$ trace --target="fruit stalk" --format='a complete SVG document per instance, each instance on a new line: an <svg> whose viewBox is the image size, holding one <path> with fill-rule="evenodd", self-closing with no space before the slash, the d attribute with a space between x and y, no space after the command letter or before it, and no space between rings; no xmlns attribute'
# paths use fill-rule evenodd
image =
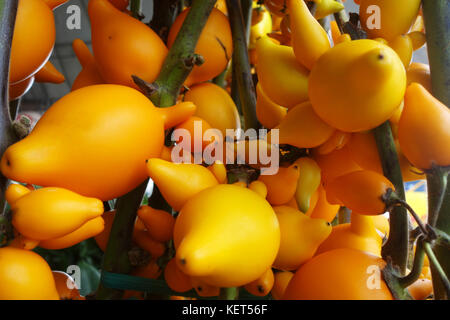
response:
<svg viewBox="0 0 450 320"><path fill-rule="evenodd" d="M333 14L336 22L338 26L341 33L343 33L343 27L344 23L348 21L349 19L345 9ZM342 4L342 1L340 0L335 0L338 2Z"/></svg>
<svg viewBox="0 0 450 320"><path fill-rule="evenodd" d="M256 98L255 89L251 74L245 30L244 22L241 7L240 0L226 0L232 34L233 42L233 55L232 59L233 67L233 71L237 83L240 103L244 117L244 121L245 129L253 128L258 130L259 124L256 115Z"/></svg>
<svg viewBox="0 0 450 320"><path fill-rule="evenodd" d="M167 14L155 14L150 23L151 28L156 31L162 39L166 42L169 30L179 12L181 11L182 7L182 1L176 0L157 0L153 2L153 11L158 13L163 12Z"/></svg>
<svg viewBox="0 0 450 320"><path fill-rule="evenodd" d="M130 10L134 18L138 19L140 18L141 6L141 0L131 0L130 5Z"/></svg>
<svg viewBox="0 0 450 320"><path fill-rule="evenodd" d="M18 4L18 0L13 0L9 1L0 1L0 15L1 19L0 26L0 100L1 107L0 116L0 153L3 154L7 147L18 139L12 129L11 123L12 123L9 106L8 97L9 67L11 45L14 28L15 20ZM0 214L4 216L5 200L5 192L9 180L0 173ZM0 230L4 229L0 224ZM2 221L7 221L7 219Z"/></svg>
<svg viewBox="0 0 450 320"><path fill-rule="evenodd" d="M185 80L194 66L201 63L201 59L196 55L194 51L202 30L217 0L207 0L201 1L194 1L178 34L168 54L157 79L154 83L155 90L149 97L155 105L161 107L167 107L175 104L180 90Z"/></svg>
<svg viewBox="0 0 450 320"><path fill-rule="evenodd" d="M448 1L444 0L422 0L422 7L426 31L427 47L431 74L431 78L433 95L445 105L450 106L450 47L443 44L448 44L450 40L450 14ZM450 187L444 184L447 173L440 169L440 173L435 171L427 175L427 179L429 199L429 220L431 224L435 224L436 228L450 235L450 216L448 213L450 209ZM444 283L441 279L438 269L431 264L432 277L435 299L446 299L450 298L445 289ZM449 277L450 273L450 258L448 252L448 248L437 244L433 249L437 259L442 267L444 273ZM445 192L443 199L441 197L442 192ZM440 210L438 214L435 213L436 210Z"/></svg>
<svg viewBox="0 0 450 320"><path fill-rule="evenodd" d="M403 274L405 273L408 259L409 227L409 221L406 208L400 206L396 206L391 211L389 220L390 226L390 234L388 239L382 250L382 256L385 258L390 257L394 265L398 267ZM378 127L373 129L382 166L384 175L392 182L395 187L397 195L401 200L405 200L405 193L402 175L397 153L389 120Z"/></svg>

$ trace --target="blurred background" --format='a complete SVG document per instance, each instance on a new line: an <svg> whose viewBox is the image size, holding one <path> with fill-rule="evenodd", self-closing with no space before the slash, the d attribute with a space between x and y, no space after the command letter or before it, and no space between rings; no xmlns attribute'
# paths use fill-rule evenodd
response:
<svg viewBox="0 0 450 320"><path fill-rule="evenodd" d="M22 99L20 110L23 112L37 112L36 116L44 111L57 100L69 92L75 78L82 69L72 49L72 43L74 39L81 38L91 49L91 34L89 18L87 12L88 0L70 0L65 4L55 9L54 12L56 27L56 43L50 60L60 72L64 74L66 81L61 84L35 83L31 89ZM69 17L68 8L73 5L79 6L81 13L81 29L69 30L66 24ZM142 11L145 17L143 22L147 23L151 20L153 13L153 0L142 0ZM414 61L427 63L426 47L424 47L414 53ZM358 6L351 0L345 2L347 12L358 12Z"/></svg>

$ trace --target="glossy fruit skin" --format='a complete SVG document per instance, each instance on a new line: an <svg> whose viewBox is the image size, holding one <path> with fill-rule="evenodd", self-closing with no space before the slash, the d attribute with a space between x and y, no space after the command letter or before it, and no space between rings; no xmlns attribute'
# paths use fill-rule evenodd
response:
<svg viewBox="0 0 450 320"><path fill-rule="evenodd" d="M52 271L53 276L55 281L56 288L58 292L60 300L85 300L85 298L81 296L79 290L76 286L74 279L66 273L61 271Z"/></svg>
<svg viewBox="0 0 450 320"><path fill-rule="evenodd" d="M293 162L299 167L300 173L296 188L295 197L296 201L301 212L307 213L310 208L311 199L313 195L317 190L321 182L321 176L320 172L321 170L317 163L311 158L307 157L302 157Z"/></svg>
<svg viewBox="0 0 450 320"><path fill-rule="evenodd" d="M428 279L419 279L414 282L414 283L410 285L407 289L409 293L413 298L415 300L424 300L430 296L433 292L432 280Z"/></svg>
<svg viewBox="0 0 450 320"><path fill-rule="evenodd" d="M288 46L276 45L268 36L257 39L256 45L257 57L258 57L257 72L262 88L269 98L275 103L286 108L290 108L308 100L308 77L309 71L296 60L293 49Z"/></svg>
<svg viewBox="0 0 450 320"><path fill-rule="evenodd" d="M322 185L319 185L317 190L318 194L318 198L317 202L310 215L311 218L316 219L323 219L330 223L333 221L337 214L340 206L338 205L334 205L329 203L326 197L326 192Z"/></svg>
<svg viewBox="0 0 450 320"><path fill-rule="evenodd" d="M234 185L221 184L207 189L197 194L185 204L176 220L174 235L174 243L176 250L177 264L183 272L191 276L196 277L208 284L219 287L241 286L255 280L272 265L279 247L280 235L279 225L275 214L270 204L254 191Z"/></svg>
<svg viewBox="0 0 450 320"><path fill-rule="evenodd" d="M279 144L289 144L299 148L313 148L322 144L328 140L334 132L336 130L323 121L314 111L310 102L305 102L300 104L289 110L287 114L276 128L279 129Z"/></svg>
<svg viewBox="0 0 450 320"><path fill-rule="evenodd" d="M337 177L338 177L347 173L362 169L351 158L348 150L346 146L342 148L334 151L325 155L321 155L314 152L313 157L321 168L321 172L322 180L324 187Z"/></svg>
<svg viewBox="0 0 450 320"><path fill-rule="evenodd" d="M324 155L330 153L335 150L338 150L344 147L348 142L350 140L351 134L336 130L328 140L319 146L318 146L316 150L318 154Z"/></svg>
<svg viewBox="0 0 450 320"><path fill-rule="evenodd" d="M350 139L346 146L349 152L352 159L363 169L377 172L381 174L383 173L383 171L376 143L375 138L372 132L359 132L352 134Z"/></svg>
<svg viewBox="0 0 450 320"><path fill-rule="evenodd" d="M327 221L320 219L312 219L301 212L290 207L283 206L274 207L280 227L280 232L281 236L280 247L276 258L273 264L274 268L281 270L295 270L307 261L313 257L318 247L329 235L332 229L331 225Z"/></svg>
<svg viewBox="0 0 450 320"><path fill-rule="evenodd" d="M291 280L294 275L294 273L289 271L279 271L281 272L276 272L274 275L274 284L271 292L271 296L276 300L281 300L288 285L290 280Z"/></svg>
<svg viewBox="0 0 450 320"><path fill-rule="evenodd" d="M0 300L59 300L59 296L57 291L51 269L45 260L40 256L34 252L15 248L5 247L0 248L0 280L2 284L0 287Z"/></svg>
<svg viewBox="0 0 450 320"><path fill-rule="evenodd" d="M373 215L383 214L386 210L386 205L382 198L388 191L390 188L393 192L395 189L391 182L381 174L367 170L359 170L340 176L335 179L326 187L328 199L331 203L331 199L338 199L342 204L358 214Z"/></svg>
<svg viewBox="0 0 450 320"><path fill-rule="evenodd" d="M210 124L212 128L215 128L220 130L224 137L226 136L226 129L240 129L240 120L236 105L226 90L215 84L207 82L192 86L186 93L184 97L184 101L190 101L196 105L196 111L194 115L200 117Z"/></svg>
<svg viewBox="0 0 450 320"><path fill-rule="evenodd" d="M297 182L300 173L298 165L295 164L288 167L280 167L277 173L273 175L259 175L258 181L262 182L266 185L267 189L267 200L270 204L275 205L281 205L287 203L294 195L296 190Z"/></svg>
<svg viewBox="0 0 450 320"><path fill-rule="evenodd" d="M164 139L164 114L169 112L171 108L157 109L142 93L128 87L116 85L95 85L76 90L66 95L50 107L38 122L31 133L24 139L9 147L3 155L1 162L2 174L15 181L22 181L42 186L56 186L69 189L82 195L94 197L104 200L113 199L132 190L147 177L145 160L160 155ZM196 110L190 102L173 107L179 111L178 118L185 112L180 110L187 106L186 118ZM45 150L41 145L46 145Z"/></svg>
<svg viewBox="0 0 450 320"><path fill-rule="evenodd" d="M292 43L296 58L301 64L311 70L320 56L330 49L330 43L326 32L316 19L311 14L305 2L300 0L288 0L286 1L290 16L292 35Z"/></svg>
<svg viewBox="0 0 450 320"><path fill-rule="evenodd" d="M214 141L217 136L215 135L209 137L211 140L205 138L205 134L207 130L213 129L209 123L203 119L197 116L191 116L183 122L175 127L176 132L182 130L186 130L189 134L190 139L187 141L183 141L184 137L180 137L176 140L176 144L182 145L182 148L186 151L193 154L197 153L201 153L208 145Z"/></svg>
<svg viewBox="0 0 450 320"><path fill-rule="evenodd" d="M380 271L385 266L385 262L381 258L358 250L350 249L336 249L321 254L310 260L297 270L293 278L291 279L283 297L284 300L394 300L385 282L380 279L380 288L370 289L367 284L371 275L367 270L369 266L378 266Z"/></svg>
<svg viewBox="0 0 450 320"><path fill-rule="evenodd" d="M318 1L314 1L318 4L317 5L316 11L314 15L314 18L319 19L325 18L327 16L331 14L333 14L340 11L344 9L344 5L341 3L334 0L320 0Z"/></svg>
<svg viewBox="0 0 450 320"><path fill-rule="evenodd" d="M32 191L22 196L10 204L13 213L12 218L12 224L18 232L28 238L38 240L46 240L63 236L74 231L90 220L100 216L103 212L103 204L99 199L84 197L69 190L49 187L50 188L43 188Z"/></svg>
<svg viewBox="0 0 450 320"><path fill-rule="evenodd" d="M340 224L333 227L330 236L323 242L322 242L317 250L316 255L318 255L324 252L341 248L348 248L367 252L381 257L381 251L382 239L376 231L373 217L369 216L360 215L356 213L352 213L350 223Z"/></svg>
<svg viewBox="0 0 450 320"><path fill-rule="evenodd" d="M279 125L287 113L287 109L271 101L269 97L264 92L260 83L259 82L256 86L257 99L256 104L256 113L258 121L266 128L271 129Z"/></svg>
<svg viewBox="0 0 450 320"><path fill-rule="evenodd" d="M184 274L178 267L176 262L176 258L172 258L167 264L164 270L164 278L169 288L177 292L185 292L190 290L193 288L190 277Z"/></svg>
<svg viewBox="0 0 450 320"><path fill-rule="evenodd" d="M88 221L80 227L74 231L63 236L42 241L39 244L40 247L47 249L53 250L57 250L67 248L79 243L85 240L95 236L101 233L104 229L104 221L102 217L98 217Z"/></svg>
<svg viewBox="0 0 450 320"><path fill-rule="evenodd" d="M264 296L268 295L271 290L272 290L274 282L274 275L272 269L270 268L264 273L256 280L246 285L245 284L245 289L250 293L256 296Z"/></svg>
<svg viewBox="0 0 450 320"><path fill-rule="evenodd" d="M182 209L182 208L188 200L201 191L209 188L218 184L217 180L212 172L203 166L195 164L187 164L183 163L177 164L160 159L149 159L147 163L147 168L149 175L156 184L164 198L171 206L174 210L178 211Z"/></svg>
<svg viewBox="0 0 450 320"><path fill-rule="evenodd" d="M219 9L213 8L209 17L203 29L195 49L195 53L199 54L204 58L205 62L200 66L195 66L184 83L187 86L209 80L220 74L226 67L232 55L233 49L230 25L228 19ZM170 29L167 42L169 49L171 48L180 29L187 15L189 8L187 8L178 15Z"/></svg>
<svg viewBox="0 0 450 320"><path fill-rule="evenodd" d="M109 83L125 85L131 87L138 88L134 83L131 76L135 75L151 84L157 77L167 54L168 50L164 43L154 31L145 24L114 7L108 0L93 0L89 2L88 11L91 23L93 51L98 68L103 78Z"/></svg>
<svg viewBox="0 0 450 320"><path fill-rule="evenodd" d="M12 101L21 97L27 93L31 88L34 83L35 79L34 76L32 76L22 81L18 82L14 84L9 84L9 101Z"/></svg>
<svg viewBox="0 0 450 320"><path fill-rule="evenodd" d="M11 49L10 68L10 83L14 83L25 80L36 73L46 62L50 56L55 42L55 24L52 10L43 0L20 0L18 6Z"/></svg>
<svg viewBox="0 0 450 320"><path fill-rule="evenodd" d="M411 62L413 53L414 50L412 41L410 37L406 35L401 35L396 37L389 42L389 46L397 53L406 69L408 68Z"/></svg>
<svg viewBox="0 0 450 320"><path fill-rule="evenodd" d="M323 54L311 71L309 79L309 97L314 110L321 119L331 126L345 132L357 132L372 129L390 118L402 101L406 86L406 71L398 55L389 47L377 41L364 39L341 43Z"/></svg>
<svg viewBox="0 0 450 320"><path fill-rule="evenodd" d="M167 212L162 210L158 210L146 205L142 205L139 209L137 213L139 217L144 224L150 236L157 241L164 242L168 241L172 238L173 234L173 230L175 222L175 218L171 214Z"/></svg>
<svg viewBox="0 0 450 320"><path fill-rule="evenodd" d="M71 91L87 86L107 83L102 77L99 71L94 57L85 43L80 39L75 39L72 44L72 47L82 67L82 69L78 75L75 79L72 86Z"/></svg>
<svg viewBox="0 0 450 320"><path fill-rule="evenodd" d="M361 19L361 24L363 28L368 34L369 38L374 38L381 37L390 40L402 34L406 34L416 18L418 14L421 2L420 0L398 0L394 1L386 0L361 0L359 11ZM380 13L379 17L381 21L380 28L369 28L368 23L370 23L369 17L374 13L367 10L372 5L376 5L380 9Z"/></svg>
<svg viewBox="0 0 450 320"><path fill-rule="evenodd" d="M432 91L431 80L431 76L430 69L429 65L421 63L413 62L409 67L407 70L407 82L408 86L414 82L416 82L422 85L425 89L431 93Z"/></svg>
<svg viewBox="0 0 450 320"><path fill-rule="evenodd" d="M268 34L272 32L272 18L269 11L262 6L258 7L258 5L253 1L253 11L252 20L256 12L260 12L257 14L260 18L260 21L255 24L252 23L252 25L250 28L250 34L249 45L248 47L250 50L255 48L255 46L257 39ZM255 8L259 8L256 11Z"/></svg>
<svg viewBox="0 0 450 320"><path fill-rule="evenodd" d="M402 152L406 157L416 168L422 169L430 169L432 165L445 166L450 165L450 151L447 147L450 142L450 111L445 105L431 95L424 87L417 83L414 83L409 86L405 95L405 104L403 112L399 122L398 131L398 138Z"/></svg>
<svg viewBox="0 0 450 320"><path fill-rule="evenodd" d="M53 64L49 61L47 61L43 67L34 75L36 82L43 82L54 83L58 84L63 82L66 80L65 79L64 75L59 72Z"/></svg>

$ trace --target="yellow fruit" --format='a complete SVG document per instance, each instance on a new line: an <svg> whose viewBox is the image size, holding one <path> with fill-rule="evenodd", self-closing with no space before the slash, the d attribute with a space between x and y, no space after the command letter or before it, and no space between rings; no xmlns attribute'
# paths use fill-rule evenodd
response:
<svg viewBox="0 0 450 320"><path fill-rule="evenodd" d="M281 236L280 247L276 258L273 264L274 267L281 270L295 270L305 262L313 257L318 247L329 235L332 228L330 223L322 219L312 219L301 212L290 207L283 206L274 207L280 227L280 232Z"/></svg>
<svg viewBox="0 0 450 320"><path fill-rule="evenodd" d="M306 157L302 157L295 161L295 164L299 166L300 173L296 188L295 197L299 210L305 213L310 209L310 205L311 199L313 195L317 190L320 184L321 180L320 168L316 162L311 158Z"/></svg>
<svg viewBox="0 0 450 320"><path fill-rule="evenodd" d="M190 101L196 105L196 110L194 115L199 117L206 121L212 128L215 128L220 130L224 137L226 136L226 129L240 129L240 120L237 108L227 91L223 89L219 86L212 83L207 82L192 86L186 93L184 97L184 101Z"/></svg>
<svg viewBox="0 0 450 320"><path fill-rule="evenodd" d="M24 139L10 146L2 156L1 167L2 174L14 181L31 183L36 185L66 188L85 196L95 197L104 201L118 197L132 190L147 178L145 160L160 155L164 141L164 129L182 122L195 112L195 106L189 102L184 102L170 108L157 108L139 91L125 86L115 85L95 85L82 88L71 92L53 104L40 119L30 134Z"/></svg>
<svg viewBox="0 0 450 320"><path fill-rule="evenodd" d="M351 218L351 223L337 225L333 227L330 236L318 247L316 254L320 254L324 252L340 248L349 248L364 251L381 257L381 251L382 239L376 231L373 217L352 213Z"/></svg>
<svg viewBox="0 0 450 320"><path fill-rule="evenodd" d="M202 191L189 200L183 207L176 221L174 233L174 243L176 250L177 263L181 271L212 286L223 287L241 286L255 280L271 266L276 256L279 247L280 235L279 225L275 214L268 202L255 192L238 186L221 184Z"/></svg>
<svg viewBox="0 0 450 320"><path fill-rule="evenodd" d="M269 97L264 92L260 83L259 82L256 86L257 99L256 104L256 114L259 122L266 128L271 129L277 126L283 119L287 113L287 109L271 101Z"/></svg>
<svg viewBox="0 0 450 320"><path fill-rule="evenodd" d="M217 185L218 181L212 172L203 166L195 164L185 164L183 163L177 164L160 159L149 159L147 163L147 167L149 175L158 187L160 190L165 200L171 205L174 210L179 211L188 200L201 191L210 187Z"/></svg>
<svg viewBox="0 0 450 320"><path fill-rule="evenodd" d="M89 238L94 237L101 233L104 229L105 223L102 217L98 217L88 221L80 227L74 231L63 236L57 238L53 238L48 240L44 240L39 243L39 246L46 249L57 250L67 248L79 243Z"/></svg>
<svg viewBox="0 0 450 320"><path fill-rule="evenodd" d="M372 129L390 118L402 101L406 86L406 72L401 60L391 48L377 41L364 39L341 43L328 51L320 58L311 72L309 80L309 97L314 110L321 119L331 126L345 132L354 132Z"/></svg>
<svg viewBox="0 0 450 320"><path fill-rule="evenodd" d="M103 211L103 203L97 199L84 197L66 189L49 187L31 191L10 204L13 213L12 218L12 223L18 232L28 238L39 240L46 240L60 237L72 232L79 228L88 221L102 215Z"/></svg>
<svg viewBox="0 0 450 320"><path fill-rule="evenodd" d="M280 123L275 129L279 129L279 144L289 144L299 148L311 148L316 147L324 143L331 137L335 130L334 128L330 126L317 116L313 109L310 102L305 102L298 105L291 109Z"/></svg>
<svg viewBox="0 0 450 320"><path fill-rule="evenodd" d="M294 273L289 271L283 271L279 272L276 272L274 276L274 284L271 293L272 297L276 300L281 300L284 294L285 290L293 276L294 276Z"/></svg>
<svg viewBox="0 0 450 320"><path fill-rule="evenodd" d="M262 15L261 19L262 20L255 24L250 27L250 32L249 49L254 49L257 39L266 35L272 32L272 18L269 11L268 11L262 6L258 6L254 1L253 4L253 8L258 7L257 10L261 10L260 15ZM255 12L256 10L252 11Z"/></svg>
<svg viewBox="0 0 450 320"><path fill-rule="evenodd" d="M411 62L414 49L412 40L409 36L405 35L401 35L396 37L389 42L389 46L397 53L406 69L408 68Z"/></svg>
<svg viewBox="0 0 450 320"><path fill-rule="evenodd" d="M324 18L329 15L336 13L344 9L344 5L341 3L337 1L333 0L314 0L317 4L316 10L314 16L316 19L320 19Z"/></svg>
<svg viewBox="0 0 450 320"><path fill-rule="evenodd" d="M259 175L258 181L262 182L266 185L267 189L267 199L271 205L281 205L286 203L294 196L299 175L299 167L295 164L288 167L280 167L277 173L273 175Z"/></svg>
<svg viewBox="0 0 450 320"><path fill-rule="evenodd" d="M287 0L287 5L290 17L290 25L292 32L292 43L296 58L301 64L311 70L314 65L321 55L325 53L330 47L330 43L326 32L316 19L311 14L305 2L301 0ZM327 0L322 0L323 2Z"/></svg>
<svg viewBox="0 0 450 320"><path fill-rule="evenodd" d="M5 247L0 248L0 300L59 300L59 296L55 284L52 272L46 261L40 256L34 252L15 248Z"/></svg>
<svg viewBox="0 0 450 320"><path fill-rule="evenodd" d="M274 103L287 108L293 107L302 102L308 100L308 77L309 71L296 60L293 49L287 46L278 45L272 42L268 36L257 39L256 46L258 59L257 72L262 88L267 95Z"/></svg>
<svg viewBox="0 0 450 320"><path fill-rule="evenodd" d="M250 293L256 296L266 296L272 289L274 282L274 276L273 272L271 268L269 268L266 272L262 274L259 278L252 282L246 285L245 284L245 289Z"/></svg>
<svg viewBox="0 0 450 320"><path fill-rule="evenodd" d="M421 3L421 0L361 0L359 9L361 25L370 38L375 38L380 37L391 40L397 36L404 34L406 34L417 17ZM378 26L376 22L380 22Z"/></svg>

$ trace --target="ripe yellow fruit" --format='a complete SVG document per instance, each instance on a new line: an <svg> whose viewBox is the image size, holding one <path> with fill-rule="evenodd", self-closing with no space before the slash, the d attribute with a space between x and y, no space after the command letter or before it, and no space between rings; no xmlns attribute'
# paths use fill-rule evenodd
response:
<svg viewBox="0 0 450 320"><path fill-rule="evenodd" d="M0 249L0 300L59 300L59 297L51 269L45 260L35 252L31 251L8 247L4 247Z"/></svg>
<svg viewBox="0 0 450 320"><path fill-rule="evenodd" d="M281 300L288 285L290 280L291 280L294 275L294 273L289 271L283 271L279 272L274 273L274 284L271 293L272 297L276 300Z"/></svg>
<svg viewBox="0 0 450 320"><path fill-rule="evenodd" d="M397 36L404 34L406 34L417 17L421 3L421 0L361 0L359 10L361 24L363 28L367 33L370 38L377 38L379 37L391 40ZM380 22L378 26L377 22Z"/></svg>
<svg viewBox="0 0 450 320"><path fill-rule="evenodd" d="M18 232L28 238L38 240L46 240L61 237L74 231L90 220L102 215L103 211L103 204L99 199L84 197L66 189L49 187L31 191L10 204L13 213L12 218L12 223Z"/></svg>
<svg viewBox="0 0 450 320"><path fill-rule="evenodd" d="M302 102L308 100L308 77L309 71L296 60L292 47L275 44L267 35L257 40L256 44L256 48L258 59L257 72L262 88L267 95L274 103L287 108L293 107Z"/></svg>
<svg viewBox="0 0 450 320"><path fill-rule="evenodd" d="M301 64L311 70L314 65L321 55L325 53L330 48L330 44L327 33L317 20L311 14L306 4L303 0L288 0L286 1L290 17L290 25L292 32L292 43L296 58Z"/></svg>
<svg viewBox="0 0 450 320"><path fill-rule="evenodd" d="M313 257L319 245L328 237L331 232L332 228L330 223L322 219L312 219L299 211L287 206L274 207L280 227L280 232L281 236L280 247L276 258L273 264L274 267L281 270L295 270L305 262Z"/></svg>
<svg viewBox="0 0 450 320"><path fill-rule="evenodd" d="M271 129L277 126L283 119L287 113L287 109L277 104L270 100L266 93L264 92L260 83L259 82L256 86L257 99L256 104L256 114L259 122L266 128Z"/></svg>
<svg viewBox="0 0 450 320"><path fill-rule="evenodd" d="M406 86L406 72L402 62L396 53L389 47L377 41L364 39L341 43L328 51L320 58L311 72L309 80L309 97L314 110L321 119L331 126L345 132L357 132L372 129L390 118L402 101Z"/></svg>
<svg viewBox="0 0 450 320"><path fill-rule="evenodd" d="M174 241L177 263L181 271L210 285L220 287L242 286L257 279L270 267L275 259L280 244L280 231L278 221L274 212L269 203L254 191L234 185L221 184L202 191L189 200L183 207L176 221L174 233Z"/></svg>
<svg viewBox="0 0 450 320"><path fill-rule="evenodd" d="M218 181L212 172L203 166L195 164L186 164L182 163L178 164L159 159L156 158L148 160L147 165L148 173L160 190L165 200L171 205L174 210L179 211L187 201L199 192L210 187L217 185Z"/></svg>

